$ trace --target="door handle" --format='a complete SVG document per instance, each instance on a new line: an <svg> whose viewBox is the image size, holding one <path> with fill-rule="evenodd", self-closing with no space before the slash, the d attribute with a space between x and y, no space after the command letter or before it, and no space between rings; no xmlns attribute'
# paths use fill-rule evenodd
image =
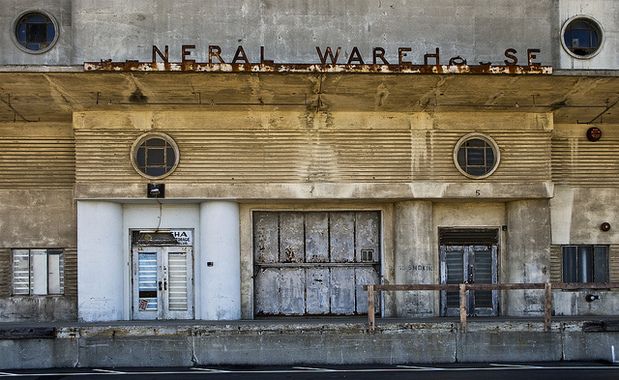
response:
<svg viewBox="0 0 619 380"><path fill-rule="evenodd" d="M468 283L473 284L474 282L474 267L473 265L469 265L468 276Z"/></svg>
<svg viewBox="0 0 619 380"><path fill-rule="evenodd" d="M167 285L168 285L167 281L164 281L164 290L168 291L167 290Z"/></svg>
<svg viewBox="0 0 619 380"><path fill-rule="evenodd" d="M158 284L158 288L160 292L162 289L162 281L159 281Z"/></svg>

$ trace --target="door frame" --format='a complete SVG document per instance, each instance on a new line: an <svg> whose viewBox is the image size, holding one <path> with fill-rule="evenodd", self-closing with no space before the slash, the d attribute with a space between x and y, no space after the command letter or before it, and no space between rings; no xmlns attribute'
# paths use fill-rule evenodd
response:
<svg viewBox="0 0 619 380"><path fill-rule="evenodd" d="M137 245L131 248L131 280L131 290L130 294L131 302L131 319L135 320L174 319L194 319L194 305L193 301L194 295L193 249L191 246ZM158 307L156 311L147 311L141 310L141 303L139 295L139 286L138 279L139 263L138 258L140 252L156 253L157 265L157 303ZM171 253L177 253L182 251L187 255L186 259L187 291L187 310L169 310L169 285L170 281L169 258Z"/></svg>
<svg viewBox="0 0 619 380"><path fill-rule="evenodd" d="M439 280L440 284L447 284L447 276L446 247L462 247L463 255L463 273L464 283L474 282L474 268L471 268L470 260L474 260L474 253L476 248L486 247L490 247L491 251L491 283L499 283L500 256L500 228L484 227L443 227L439 229ZM499 290L492 290L491 299L492 304L491 308L475 308L475 291L467 290L467 309L468 316L499 316L500 294ZM440 291L439 304L440 316L455 316L459 315L459 310L447 307L447 291ZM452 241L445 239L441 239L441 230L446 231L456 231L459 233L470 234L471 238L462 238ZM479 241L475 241L475 235L481 233L486 236L480 236ZM495 239L488 239L488 234L496 233Z"/></svg>
<svg viewBox="0 0 619 380"><path fill-rule="evenodd" d="M257 303L259 288L257 282L259 271L266 270L297 268L305 272L302 276L306 282L308 274L312 269L327 270L330 277L332 268L336 270L347 268L353 270L356 278L357 269L373 268L377 278L375 282L378 284L382 283L385 254L385 225L384 209L378 207L356 208L344 207L326 208L322 207L318 208L311 207L298 209L289 207L255 208L250 205L247 209L247 222L251 230L248 248L248 262L251 266L251 287L252 291L251 303L252 311L251 318L266 315L273 317L286 314L282 313L262 314L258 311ZM271 213L275 214L290 213L306 214L311 213L323 213L327 214L338 213L367 213L365 212L378 214L378 224L377 248L379 252L376 262L314 262L284 263L280 262L266 263L260 263L256 258L256 225L255 220L257 213ZM323 312L312 314L297 314L291 313L290 315L316 316L345 315L357 315L356 309L349 313L337 313ZM381 316L384 305L382 295L378 294L376 298L378 300L376 310ZM278 234L282 231L277 228ZM355 305L358 305L357 301L355 298ZM278 241L282 237L278 235ZM364 302L367 297L363 296Z"/></svg>

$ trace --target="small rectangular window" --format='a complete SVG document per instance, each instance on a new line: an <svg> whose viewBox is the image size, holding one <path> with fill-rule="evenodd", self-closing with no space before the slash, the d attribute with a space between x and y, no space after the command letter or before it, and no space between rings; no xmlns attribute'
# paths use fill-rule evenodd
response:
<svg viewBox="0 0 619 380"><path fill-rule="evenodd" d="M60 295L64 293L64 262L63 251L59 249L12 249L13 263L13 295Z"/></svg>
<svg viewBox="0 0 619 380"><path fill-rule="evenodd" d="M29 250L15 249L13 252L13 295L30 295L30 259Z"/></svg>
<svg viewBox="0 0 619 380"><path fill-rule="evenodd" d="M608 266L608 246L586 245L577 245L575 246L566 246L562 247L563 276L563 282L568 283L605 283L609 281Z"/></svg>

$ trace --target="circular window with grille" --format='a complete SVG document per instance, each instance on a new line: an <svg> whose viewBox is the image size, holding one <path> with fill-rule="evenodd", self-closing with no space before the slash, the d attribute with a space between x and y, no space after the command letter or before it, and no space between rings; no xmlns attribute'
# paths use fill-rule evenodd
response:
<svg viewBox="0 0 619 380"><path fill-rule="evenodd" d="M599 53L603 40L603 34L599 23L590 17L582 16L576 16L566 21L562 29L562 45L568 54L576 58L583 59L587 59L592 57Z"/></svg>
<svg viewBox="0 0 619 380"><path fill-rule="evenodd" d="M473 133L462 137L457 143L454 149L454 162L457 169L468 178L479 179L485 178L489 176L497 169L500 159L500 154L498 146L490 137L481 134Z"/></svg>
<svg viewBox="0 0 619 380"><path fill-rule="evenodd" d="M171 174L177 166L179 161L179 151L177 146L173 139L165 134L161 133L149 133L140 137L133 145L131 151L131 162L136 171L143 176L150 179L161 179Z"/></svg>
<svg viewBox="0 0 619 380"><path fill-rule="evenodd" d="M54 18L45 11L27 11L18 16L14 23L14 29L13 38L18 48L28 53L35 54L39 54L44 53L50 50L58 40L58 27Z"/></svg>

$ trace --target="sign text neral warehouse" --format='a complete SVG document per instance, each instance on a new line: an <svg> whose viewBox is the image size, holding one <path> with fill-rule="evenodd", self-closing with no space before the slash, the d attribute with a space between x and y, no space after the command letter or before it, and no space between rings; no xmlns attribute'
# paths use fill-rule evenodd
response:
<svg viewBox="0 0 619 380"><path fill-rule="evenodd" d="M363 65L371 63L373 65L391 65L386 56L388 52L382 47L374 47L366 62L363 55L357 46L353 47L346 61L340 61L342 48L338 46L335 50L329 46L323 49L317 45L315 49L319 60L322 65L330 64L334 65L341 64L352 65L356 64ZM222 48L218 45L208 45L207 64L252 64L243 46L239 45L229 61L224 57ZM415 64L409 57L413 50L411 47L398 47L395 55L397 59L397 65L411 65ZM197 63L192 57L196 44L181 45L180 57L183 64ZM165 64L170 62L169 46L165 45L163 51L153 44L152 51L152 63L157 63L157 55ZM517 65L519 61L517 49L509 48L503 53L506 59L502 62L506 65ZM423 58L423 65L429 65L432 59L434 65L441 65L440 58L440 50L438 46L433 53L424 53ZM526 59L529 66L541 64L535 60L541 49L529 48L526 52ZM265 46L259 46L259 64L274 64L273 60L266 59ZM466 58L457 56L449 58L449 65L467 64ZM480 62L481 65L489 65L493 62Z"/></svg>

